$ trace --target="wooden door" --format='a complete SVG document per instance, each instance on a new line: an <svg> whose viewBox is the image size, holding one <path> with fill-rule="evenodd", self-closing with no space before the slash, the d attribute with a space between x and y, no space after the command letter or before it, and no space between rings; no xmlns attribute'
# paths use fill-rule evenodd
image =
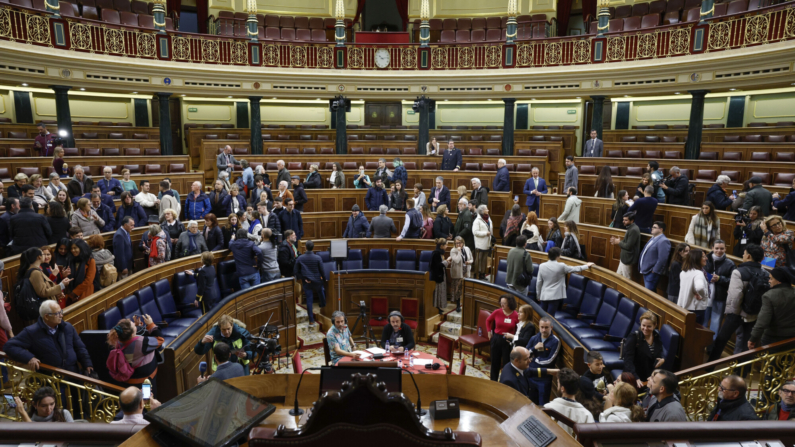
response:
<svg viewBox="0 0 795 447"><path fill-rule="evenodd" d="M365 125L377 126L384 125L401 125L402 123L401 110L402 112L402 106L400 102L367 102L365 105Z"/></svg>

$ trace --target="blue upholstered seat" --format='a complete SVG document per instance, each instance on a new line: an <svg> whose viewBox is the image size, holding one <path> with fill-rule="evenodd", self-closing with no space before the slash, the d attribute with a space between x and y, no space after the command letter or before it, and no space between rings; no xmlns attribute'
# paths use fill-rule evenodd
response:
<svg viewBox="0 0 795 447"><path fill-rule="evenodd" d="M388 249L370 249L368 257L368 269L386 270L390 268L390 257Z"/></svg>
<svg viewBox="0 0 795 447"><path fill-rule="evenodd" d="M588 349L599 349L586 342L586 340L595 339L595 344L600 345L599 341L610 345L614 342L619 342L629 334L639 305L628 298L622 296L617 311L608 328L600 327L581 328L576 330L575 335ZM608 341L603 340L608 338Z"/></svg>
<svg viewBox="0 0 795 447"><path fill-rule="evenodd" d="M343 261L342 262L342 270L358 270L363 269L363 258L361 249L352 249L348 251L348 259Z"/></svg>
<svg viewBox="0 0 795 447"><path fill-rule="evenodd" d="M175 301L177 308L187 307L191 305L196 301L197 287L195 276L191 275L187 275L182 271L175 276L177 295ZM185 317L192 317L199 318L202 316L202 312L200 308L195 308L191 310L186 310L183 313Z"/></svg>
<svg viewBox="0 0 795 447"><path fill-rule="evenodd" d="M554 316L555 318L559 320L567 318L576 318L577 315L586 291L590 285L590 281L581 275L572 273L569 278L566 291L567 291L567 297L562 304L562 309L557 311ZM605 287L599 283L594 283L599 285L603 288Z"/></svg>
<svg viewBox="0 0 795 447"><path fill-rule="evenodd" d="M587 327L594 321L599 310L604 300L610 295L612 300L613 297L617 306L621 294L613 289L605 288L602 296L584 296L582 301L578 318L569 318L558 320L561 324L570 329L580 327Z"/></svg>
<svg viewBox="0 0 795 447"><path fill-rule="evenodd" d="M201 310L195 307L193 303L186 305L178 306L171 292L171 286L167 279L161 279L151 286L155 301L168 324L173 326L178 325L188 327L202 315ZM176 314L177 312L181 313L180 317L171 318L169 314Z"/></svg>
<svg viewBox="0 0 795 447"><path fill-rule="evenodd" d="M396 261L395 270L416 270L416 253L414 250L400 249L396 251Z"/></svg>
<svg viewBox="0 0 795 447"><path fill-rule="evenodd" d="M98 327L101 329L109 330L115 326L122 319L122 315L118 307L113 307L98 315Z"/></svg>
<svg viewBox="0 0 795 447"><path fill-rule="evenodd" d="M420 253L418 270L424 272L428 272L430 268L430 263L432 256L432 251L421 251Z"/></svg>
<svg viewBox="0 0 795 447"><path fill-rule="evenodd" d="M325 278L330 279L332 271L336 270L336 261L330 258L330 251L323 251L321 252L314 252L320 257L323 262L323 266L324 270Z"/></svg>
<svg viewBox="0 0 795 447"><path fill-rule="evenodd" d="M221 292L221 296L222 298L232 294L235 291L240 289L239 282L236 272L236 268L234 264L234 260L227 260L219 263L217 267L217 275Z"/></svg>
<svg viewBox="0 0 795 447"><path fill-rule="evenodd" d="M495 277L495 284L503 287L507 286L506 280L507 276L507 259L501 259L498 264L498 268Z"/></svg>

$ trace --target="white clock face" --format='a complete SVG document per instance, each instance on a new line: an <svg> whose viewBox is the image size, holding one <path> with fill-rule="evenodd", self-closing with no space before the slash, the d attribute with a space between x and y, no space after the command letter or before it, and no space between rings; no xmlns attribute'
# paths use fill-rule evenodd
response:
<svg viewBox="0 0 795 447"><path fill-rule="evenodd" d="M388 50L382 48L376 51L375 56L375 63L377 67L381 68L385 68L389 66L390 60L390 55Z"/></svg>

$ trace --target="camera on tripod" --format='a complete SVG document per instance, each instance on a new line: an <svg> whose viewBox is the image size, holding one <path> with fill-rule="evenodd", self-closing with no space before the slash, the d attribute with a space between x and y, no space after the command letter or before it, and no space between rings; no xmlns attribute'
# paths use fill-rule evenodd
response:
<svg viewBox="0 0 795 447"><path fill-rule="evenodd" d="M259 336L249 338L255 343L252 350L257 358L257 370L261 373L271 373L272 369L272 359L280 357L282 348L278 341L280 337L277 326L266 324L260 328Z"/></svg>
<svg viewBox="0 0 795 447"><path fill-rule="evenodd" d="M738 224L742 222L746 224L746 225L750 224L751 220L749 216L748 215L748 210L741 208L737 210L737 214L733 217L737 225Z"/></svg>

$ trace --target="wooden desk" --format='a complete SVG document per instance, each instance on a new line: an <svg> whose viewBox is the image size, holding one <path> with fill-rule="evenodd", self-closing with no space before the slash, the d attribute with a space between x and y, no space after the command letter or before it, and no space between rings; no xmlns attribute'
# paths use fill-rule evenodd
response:
<svg viewBox="0 0 795 447"><path fill-rule="evenodd" d="M355 33L355 43L373 43L396 44L394 43L402 44L406 44L410 43L410 34L407 32L374 32L360 31Z"/></svg>
<svg viewBox="0 0 795 447"><path fill-rule="evenodd" d="M550 447L579 447L578 443L527 398L511 388L496 382L467 376L451 375L416 375L415 380L423 398L424 408L433 400L457 398L461 401L461 418L435 421L428 415L422 418L423 425L434 430L443 430L448 427L454 430L479 432L484 447L501 446L526 446L530 444L515 427L531 415L542 421L557 437ZM266 399L277 407L276 411L259 426L273 428L283 425L287 428L296 428L300 422L300 417L289 415L288 411L292 408L299 379L297 374L276 374L271 375L242 377L228 380L229 384L255 396ZM306 373L304 377L298 395L299 405L305 410L319 397L320 375ZM154 429L148 426L124 443L122 447L158 446L151 436ZM416 402L416 392L410 377L403 375L403 394L412 401Z"/></svg>

